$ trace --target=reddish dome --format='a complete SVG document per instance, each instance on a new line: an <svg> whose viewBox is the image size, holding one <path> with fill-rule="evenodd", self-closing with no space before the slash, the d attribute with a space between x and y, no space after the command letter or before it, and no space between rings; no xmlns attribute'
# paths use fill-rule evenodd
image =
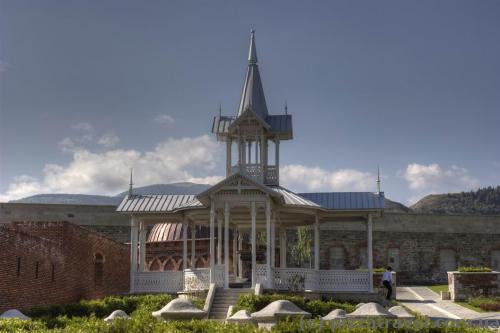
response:
<svg viewBox="0 0 500 333"><path fill-rule="evenodd" d="M160 223L153 226L148 236L147 242L157 242L178 241L182 241L183 227L183 223ZM200 226L196 226L196 239L205 239L209 238L209 228ZM191 228L188 228L188 239L191 239Z"/></svg>

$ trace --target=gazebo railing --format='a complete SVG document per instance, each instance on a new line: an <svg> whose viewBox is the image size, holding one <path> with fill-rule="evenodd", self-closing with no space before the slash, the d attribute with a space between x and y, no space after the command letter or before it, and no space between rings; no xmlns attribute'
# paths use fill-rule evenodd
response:
<svg viewBox="0 0 500 333"><path fill-rule="evenodd" d="M198 290L202 290L209 289L210 281L210 268L198 268L196 269L186 269L184 272L184 290L187 291Z"/></svg>
<svg viewBox="0 0 500 333"><path fill-rule="evenodd" d="M182 290L183 286L183 271L166 271L162 272L133 272L133 293L174 293Z"/></svg>

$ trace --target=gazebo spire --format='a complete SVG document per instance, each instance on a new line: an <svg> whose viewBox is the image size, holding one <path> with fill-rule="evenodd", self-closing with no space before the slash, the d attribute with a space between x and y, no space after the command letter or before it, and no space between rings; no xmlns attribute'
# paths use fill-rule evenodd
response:
<svg viewBox="0 0 500 333"><path fill-rule="evenodd" d="M133 170L134 169L130 168L130 176L129 191L128 195L130 198L133 194Z"/></svg>
<svg viewBox="0 0 500 333"><path fill-rule="evenodd" d="M243 89L241 97L238 115L239 116L249 108L259 116L265 120L268 115L268 112L262 84L257 62L257 55L255 43L255 32L252 28L250 39L250 45L248 59L248 66Z"/></svg>

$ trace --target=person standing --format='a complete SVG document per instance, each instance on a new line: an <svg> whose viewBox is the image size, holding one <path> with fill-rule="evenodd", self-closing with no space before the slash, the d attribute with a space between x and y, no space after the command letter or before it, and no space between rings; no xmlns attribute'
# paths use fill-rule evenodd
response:
<svg viewBox="0 0 500 333"><path fill-rule="evenodd" d="M386 289L387 287L387 292L386 299L389 300L391 299L392 293L392 268L389 266L388 266L383 274L382 280L382 284Z"/></svg>

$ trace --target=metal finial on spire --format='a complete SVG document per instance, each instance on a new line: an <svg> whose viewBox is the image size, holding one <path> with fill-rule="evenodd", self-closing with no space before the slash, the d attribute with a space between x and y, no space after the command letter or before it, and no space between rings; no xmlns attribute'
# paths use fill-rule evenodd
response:
<svg viewBox="0 0 500 333"><path fill-rule="evenodd" d="M255 44L255 30L253 29L251 29L251 39L249 52L249 56L248 58L249 64L256 64L257 62L257 54Z"/></svg>
<svg viewBox="0 0 500 333"><path fill-rule="evenodd" d="M219 105L219 117L221 117L222 111L221 102Z"/></svg>
<svg viewBox="0 0 500 333"><path fill-rule="evenodd" d="M285 107L284 105L285 115L289 114L288 113L288 111L287 100L285 100Z"/></svg>
<svg viewBox="0 0 500 333"><path fill-rule="evenodd" d="M133 170L131 167L130 172L130 177L129 190L129 194L128 194L130 198L133 194Z"/></svg>
<svg viewBox="0 0 500 333"><path fill-rule="evenodd" d="M380 173L380 169L378 164L377 169L377 184L378 194L382 193L381 192L381 188Z"/></svg>

